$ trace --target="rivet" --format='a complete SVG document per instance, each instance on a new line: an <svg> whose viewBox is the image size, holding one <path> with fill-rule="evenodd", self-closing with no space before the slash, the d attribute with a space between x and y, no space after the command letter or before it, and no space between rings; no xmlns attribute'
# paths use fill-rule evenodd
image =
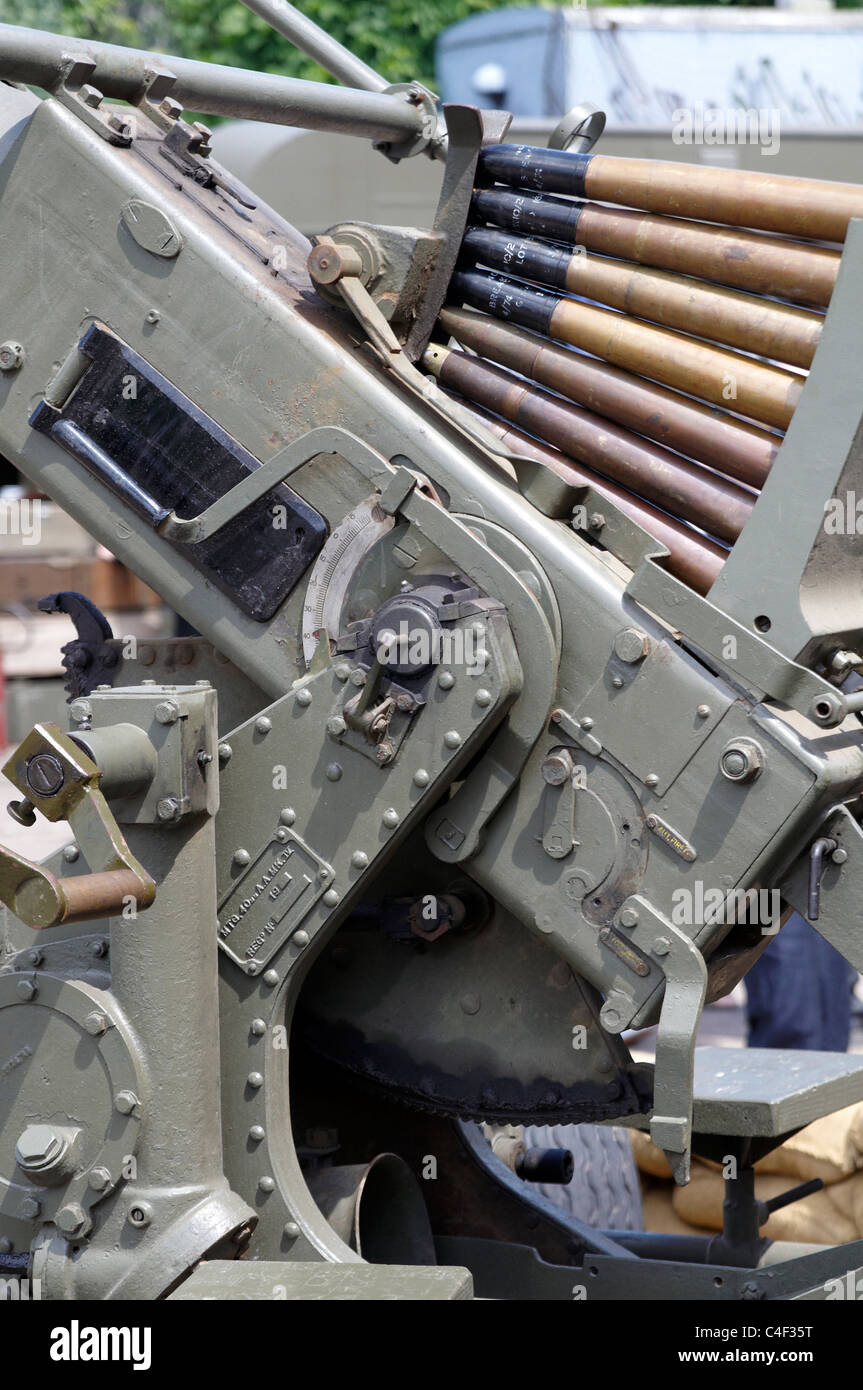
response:
<svg viewBox="0 0 863 1390"><path fill-rule="evenodd" d="M645 785L649 787L654 787L658 785L659 779L658 775L654 773L649 773L645 778Z"/></svg>
<svg viewBox="0 0 863 1390"><path fill-rule="evenodd" d="M11 1253L13 1246L11 1240L7 1237L0 1237L0 1253L5 1254Z"/></svg>
<svg viewBox="0 0 863 1390"><path fill-rule="evenodd" d="M478 995L474 994L467 994L460 999L460 1006L463 1012L468 1015L474 1015L480 1010L480 999Z"/></svg>
<svg viewBox="0 0 863 1390"><path fill-rule="evenodd" d="M618 689L622 688L624 685L624 681L622 677L617 675L612 678L612 684L613 688Z"/></svg>
<svg viewBox="0 0 863 1390"><path fill-rule="evenodd" d="M263 976L263 982L272 988L279 984L279 976L277 971L273 969L268 969Z"/></svg>
<svg viewBox="0 0 863 1390"><path fill-rule="evenodd" d="M341 663L335 667L335 674L338 680L345 683L350 677L350 668L347 664Z"/></svg>
<svg viewBox="0 0 863 1390"><path fill-rule="evenodd" d="M296 699L297 704L302 708L306 708L312 703L312 692L306 689L302 689L297 692Z"/></svg>
<svg viewBox="0 0 863 1390"><path fill-rule="evenodd" d="M265 1020L260 1018L256 1018L251 1021L250 1029L251 1033L256 1036L264 1036L267 1030L267 1026Z"/></svg>
<svg viewBox="0 0 863 1390"><path fill-rule="evenodd" d="M78 860L80 852L78 846L73 843L65 846L63 850L63 859L68 863L73 863Z"/></svg>
<svg viewBox="0 0 863 1390"><path fill-rule="evenodd" d="M413 774L413 781L415 785L421 788L428 787L430 780L430 775L426 769L420 768Z"/></svg>
<svg viewBox="0 0 863 1390"><path fill-rule="evenodd" d="M249 864L251 857L248 851L241 847L234 851L233 858L233 862L239 866L245 866Z"/></svg>
<svg viewBox="0 0 863 1390"><path fill-rule="evenodd" d="M451 671L442 671L438 678L438 684L441 689L448 690L454 686L455 682L455 678Z"/></svg>
<svg viewBox="0 0 863 1390"><path fill-rule="evenodd" d="M326 769L326 778L332 782L336 782L341 779L343 772L342 767L337 763L330 763Z"/></svg>
<svg viewBox="0 0 863 1390"><path fill-rule="evenodd" d="M257 1089L263 1085L264 1081L263 1075L259 1072L253 1071L248 1074L247 1082L250 1087Z"/></svg>
<svg viewBox="0 0 863 1390"><path fill-rule="evenodd" d="M32 967L39 967L44 961L44 953L39 949L35 949L28 952L28 961Z"/></svg>
<svg viewBox="0 0 863 1390"><path fill-rule="evenodd" d="M339 893L333 887L323 894L323 901L324 905L331 908L337 905L340 899Z"/></svg>
<svg viewBox="0 0 863 1390"><path fill-rule="evenodd" d="M218 754L220 763L225 764L230 761L233 751L231 745L225 742L221 742L218 746Z"/></svg>
<svg viewBox="0 0 863 1390"><path fill-rule="evenodd" d="M702 703L697 706L697 714L699 718L705 718L709 717L711 710L709 705Z"/></svg>
<svg viewBox="0 0 863 1390"><path fill-rule="evenodd" d="M354 851L351 856L351 866L358 869L365 869L369 863L368 855L362 851Z"/></svg>
<svg viewBox="0 0 863 1390"><path fill-rule="evenodd" d="M259 1124L254 1124L249 1131L249 1136L253 1141L258 1142L262 1141L265 1137L265 1128Z"/></svg>
<svg viewBox="0 0 863 1390"><path fill-rule="evenodd" d="M296 818L296 814L293 808L284 808L279 815L279 819L281 823L288 826L292 826L295 822Z"/></svg>
<svg viewBox="0 0 863 1390"><path fill-rule="evenodd" d="M581 718L579 722L581 728L587 731L593 728L594 722L592 717L586 716Z"/></svg>
<svg viewBox="0 0 863 1390"><path fill-rule="evenodd" d="M327 720L327 733L332 737L336 738L345 733L347 727L346 722L341 715L336 715Z"/></svg>
<svg viewBox="0 0 863 1390"><path fill-rule="evenodd" d="M294 933L291 939L294 944L299 948L303 948L309 944L309 935L307 931L301 928ZM324 898L325 904L328 895L325 893Z"/></svg>
<svg viewBox="0 0 863 1390"><path fill-rule="evenodd" d="M447 748L454 750L460 747L462 741L461 736L456 730L449 730L444 736L444 743Z"/></svg>
<svg viewBox="0 0 863 1390"><path fill-rule="evenodd" d="M108 954L108 942L103 938L99 938L90 943L90 951L93 956L98 958L102 958Z"/></svg>
<svg viewBox="0 0 863 1390"><path fill-rule="evenodd" d="M284 827L281 827L276 830L276 839L282 843L286 842L291 838L288 829Z"/></svg>
<svg viewBox="0 0 863 1390"><path fill-rule="evenodd" d="M262 716L256 720L255 727L256 732L264 736L272 730L272 722L267 716Z"/></svg>
<svg viewBox="0 0 863 1390"><path fill-rule="evenodd" d="M275 1180L270 1176L265 1176L260 1178L258 1186L259 1185L260 1190L267 1193L272 1192L275 1188Z"/></svg>
<svg viewBox="0 0 863 1390"><path fill-rule="evenodd" d="M483 708L488 707L492 702L493 696L485 687L476 692L476 703Z"/></svg>
<svg viewBox="0 0 863 1390"><path fill-rule="evenodd" d="M393 829L398 826L400 819L398 812L393 808L388 808L383 814L382 819L384 826L390 829Z"/></svg>
<svg viewBox="0 0 863 1390"><path fill-rule="evenodd" d="M294 1221L289 1221L285 1224L284 1231L285 1236L290 1239L294 1239L300 1235L300 1226Z"/></svg>

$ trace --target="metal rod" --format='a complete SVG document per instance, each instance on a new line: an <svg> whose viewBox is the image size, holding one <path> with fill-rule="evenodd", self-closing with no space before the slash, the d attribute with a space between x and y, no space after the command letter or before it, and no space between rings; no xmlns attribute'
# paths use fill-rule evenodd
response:
<svg viewBox="0 0 863 1390"><path fill-rule="evenodd" d="M461 352L444 350L433 367L442 383L562 451L679 518L691 522L723 540L733 542L746 523L756 497L734 483L606 421L525 382L509 372ZM429 353L424 360L431 363Z"/></svg>
<svg viewBox="0 0 863 1390"><path fill-rule="evenodd" d="M475 191L474 211L482 220L529 235L545 236L645 265L676 271L744 290L770 295L819 308L829 305L842 257L836 250L772 238L762 234L590 203L495 188Z"/></svg>
<svg viewBox="0 0 863 1390"><path fill-rule="evenodd" d="M285 0L241 0L245 6L346 86L372 92L384 92L389 85L385 79Z"/></svg>
<svg viewBox="0 0 863 1390"><path fill-rule="evenodd" d="M805 378L792 373L614 312L540 290L502 276L477 270L458 271L451 284L451 298L579 348L611 363L724 408L732 402L736 412L774 428L786 430L801 395Z"/></svg>
<svg viewBox="0 0 863 1390"><path fill-rule="evenodd" d="M689 164L553 150L529 146L499 145L491 146L480 155L480 169L485 176L513 186L609 202L652 212L755 228L784 235L836 242L844 242L850 218L863 216L863 186L754 171L713 168Z"/></svg>
<svg viewBox="0 0 863 1390"><path fill-rule="evenodd" d="M515 236L496 229L469 227L463 242L463 252L482 264L622 310L633 316L801 368L810 368L823 328L824 316L799 307L776 303L728 288L713 286L668 271L636 266L629 262L569 249L540 239Z"/></svg>
<svg viewBox="0 0 863 1390"><path fill-rule="evenodd" d="M701 595L707 594L722 568L728 553L707 537L701 535L642 499L633 495L585 465L577 464L570 458L493 415L471 401L468 409L479 419L513 452L531 456L557 471L565 480L576 486L589 484L616 503L624 513L641 526L669 551L669 558L663 562L671 572Z"/></svg>
<svg viewBox="0 0 863 1390"><path fill-rule="evenodd" d="M465 347L543 385L578 404L686 456L698 460L756 489L762 486L780 446L781 437L628 372L578 352L552 344L533 334L497 321L473 310L445 308L438 319L442 328Z"/></svg>
<svg viewBox="0 0 863 1390"><path fill-rule="evenodd" d="M178 80L170 95L189 109L206 114L227 116L352 135L383 142L408 139L422 133L422 111L401 97L251 71L57 35L10 25L0 25L0 80L16 81L50 90L57 81L63 59L71 55L91 58L97 65L90 82L108 98L135 102L143 93L146 73L157 67L172 72Z"/></svg>

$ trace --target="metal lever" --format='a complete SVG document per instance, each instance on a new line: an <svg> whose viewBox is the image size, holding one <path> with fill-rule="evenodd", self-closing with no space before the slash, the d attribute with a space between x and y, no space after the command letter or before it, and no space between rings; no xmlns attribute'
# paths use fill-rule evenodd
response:
<svg viewBox="0 0 863 1390"><path fill-rule="evenodd" d="M156 883L131 853L99 787L102 770L79 746L54 723L37 724L1 771L23 793L24 801L11 804L19 823L32 824L36 808L51 822L67 820L92 872L60 879L42 866L0 845L0 899L27 925L40 930L70 922L118 915L132 899L138 911L147 909L155 899Z"/></svg>
<svg viewBox="0 0 863 1390"><path fill-rule="evenodd" d="M807 915L810 922L817 922L820 912L820 899L821 879L824 855L828 852L832 854L838 847L838 842L831 837L822 837L814 842L810 851L809 879L808 890L808 911Z"/></svg>

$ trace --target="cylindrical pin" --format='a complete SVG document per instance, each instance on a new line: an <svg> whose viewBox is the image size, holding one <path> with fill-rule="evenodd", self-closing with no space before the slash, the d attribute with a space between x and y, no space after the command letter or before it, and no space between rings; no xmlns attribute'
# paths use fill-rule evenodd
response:
<svg viewBox="0 0 863 1390"><path fill-rule="evenodd" d="M474 193L474 214L478 219L531 236L545 236L634 262L686 274L742 290L769 295L824 309L829 304L842 258L837 250L777 239L762 234L590 203L572 203L560 198L495 188Z"/></svg>
<svg viewBox="0 0 863 1390"><path fill-rule="evenodd" d="M639 321L624 315L549 293L500 276L476 270L458 271L451 283L451 296L493 315L580 348L611 363L724 408L731 406L736 412L774 428L786 429L802 393L804 377Z"/></svg>
<svg viewBox="0 0 863 1390"><path fill-rule="evenodd" d="M588 198L657 213L759 229L788 236L843 242L850 218L863 216L863 185L835 182L746 170L712 168L691 164L568 152L527 146L493 145L482 152L479 162L480 176L517 187Z"/></svg>
<svg viewBox="0 0 863 1390"><path fill-rule="evenodd" d="M670 513L699 526L723 540L733 542L747 521L755 501L753 494L734 483L544 391L530 386L509 372L459 351L445 353L437 369L441 383L510 421Z"/></svg>
<svg viewBox="0 0 863 1390"><path fill-rule="evenodd" d="M781 437L656 384L571 349L553 345L535 335L497 321L472 309L444 308L439 320L443 329L465 347L508 368L629 429L733 477L754 488L761 488L781 443Z"/></svg>
<svg viewBox="0 0 863 1390"><path fill-rule="evenodd" d="M465 255L487 266L616 308L639 318L798 367L810 368L823 326L823 316L802 308L776 303L724 287L713 286L667 271L641 267L623 261L552 245L546 241L514 235L492 228L469 228L462 243Z"/></svg>
<svg viewBox="0 0 863 1390"><path fill-rule="evenodd" d="M710 539L697 533L679 521L586 467L576 463L561 453L499 419L471 401L468 407L512 452L532 457L552 468L574 486L590 485L615 502L621 510L669 550L669 558L665 563L670 572L701 594L706 594L717 577L727 556L727 552Z"/></svg>

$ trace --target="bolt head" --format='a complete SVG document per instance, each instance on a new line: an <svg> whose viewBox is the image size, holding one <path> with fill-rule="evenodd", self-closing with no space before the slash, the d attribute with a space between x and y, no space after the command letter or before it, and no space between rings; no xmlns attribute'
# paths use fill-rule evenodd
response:
<svg viewBox="0 0 863 1390"><path fill-rule="evenodd" d="M330 736L335 738L341 736L345 732L347 727L346 722L339 714L330 718L327 722L327 731Z"/></svg>
<svg viewBox="0 0 863 1390"><path fill-rule="evenodd" d="M649 640L646 633L634 627L630 627L622 630L615 635L613 646L614 652L617 657L628 664L633 664L642 660L647 654L649 650Z"/></svg>
<svg viewBox="0 0 863 1390"><path fill-rule="evenodd" d="M631 928L637 925L639 919L639 915L637 910L631 907L622 908L619 917L620 926Z"/></svg>
<svg viewBox="0 0 863 1390"><path fill-rule="evenodd" d="M16 988L16 992L19 998L25 1001L29 1001L35 998L38 992L37 985L33 982L24 978L18 982Z"/></svg>
<svg viewBox="0 0 863 1390"><path fill-rule="evenodd" d="M60 1208L55 1218L58 1229L69 1238L82 1234L88 1223L88 1218L83 1208L79 1204L73 1203Z"/></svg>
<svg viewBox="0 0 863 1390"><path fill-rule="evenodd" d="M91 1189L95 1191L104 1191L110 1186L112 1181L110 1171L106 1168L102 1166L98 1166L92 1169L88 1177L88 1184Z"/></svg>
<svg viewBox="0 0 863 1390"><path fill-rule="evenodd" d="M129 1090L119 1090L114 1097L114 1105L116 1110L120 1113L126 1115L131 1114L139 1103L138 1098L135 1093Z"/></svg>
<svg viewBox="0 0 863 1390"><path fill-rule="evenodd" d="M158 704L155 709L155 718L160 724L167 725L173 724L178 720L180 711L176 703L172 701L163 701Z"/></svg>
<svg viewBox="0 0 863 1390"><path fill-rule="evenodd" d="M0 370L7 372L17 370L22 366L25 359L25 350L20 343L12 340L8 340L0 344Z"/></svg>
<svg viewBox="0 0 863 1390"><path fill-rule="evenodd" d="M759 745L750 739L740 738L725 746L720 755L719 765L722 775L729 780L743 783L753 781L761 772L764 761L763 753Z"/></svg>
<svg viewBox="0 0 863 1390"><path fill-rule="evenodd" d="M97 1011L93 1011L86 1016L84 1022L84 1026L89 1035L96 1037L104 1034L107 1030L109 1023L107 1016L103 1013Z"/></svg>
<svg viewBox="0 0 863 1390"><path fill-rule="evenodd" d="M571 777L573 769L573 763L571 755L565 750L549 755L543 762L541 768L543 778L546 783L553 786L563 785Z"/></svg>
<svg viewBox="0 0 863 1390"><path fill-rule="evenodd" d="M16 1160L23 1169L42 1168L59 1158L67 1146L67 1141L52 1125L34 1124L26 1127L19 1137L15 1147Z"/></svg>

